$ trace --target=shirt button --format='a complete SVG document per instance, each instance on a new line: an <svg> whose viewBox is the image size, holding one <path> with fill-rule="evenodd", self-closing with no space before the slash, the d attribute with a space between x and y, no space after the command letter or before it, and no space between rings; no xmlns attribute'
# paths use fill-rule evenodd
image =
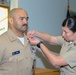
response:
<svg viewBox="0 0 76 75"><path fill-rule="evenodd" d="M27 60L27 57L26 58Z"/></svg>

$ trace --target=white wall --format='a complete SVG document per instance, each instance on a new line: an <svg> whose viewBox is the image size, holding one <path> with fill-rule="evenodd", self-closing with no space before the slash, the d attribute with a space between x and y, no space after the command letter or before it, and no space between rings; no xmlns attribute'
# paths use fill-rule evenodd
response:
<svg viewBox="0 0 76 75"><path fill-rule="evenodd" d="M67 2L66 0L56 0L58 1L54 0L18 0L18 7L23 8L28 12L29 16L29 30L30 30L34 29L39 31L46 32L53 35L61 35L61 24L64 19L66 16L66 10L67 6L66 8ZM37 50L37 56L36 67L47 68L53 68L53 66L48 62L49 61L45 59L40 50ZM58 47L54 47L48 44L46 44L49 49L52 50L56 50L60 48Z"/></svg>

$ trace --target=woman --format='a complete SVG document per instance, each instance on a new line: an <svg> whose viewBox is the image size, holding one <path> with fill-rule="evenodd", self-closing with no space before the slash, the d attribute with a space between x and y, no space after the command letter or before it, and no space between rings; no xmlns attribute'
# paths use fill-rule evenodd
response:
<svg viewBox="0 0 76 75"><path fill-rule="evenodd" d="M52 65L56 67L57 65L60 69L60 75L76 75L76 18L73 16L71 16L69 17L63 21L62 26L62 36L53 36L46 33L44 33L37 31L33 30L28 32L27 35L29 38L30 43L33 45L37 45L43 52L52 64ZM51 51L49 51L47 47L45 47L43 43L36 38L33 36L35 36L42 39L42 40L52 43L56 45L57 43L57 45L61 45L62 49L61 47L60 55L58 56L54 55Z"/></svg>

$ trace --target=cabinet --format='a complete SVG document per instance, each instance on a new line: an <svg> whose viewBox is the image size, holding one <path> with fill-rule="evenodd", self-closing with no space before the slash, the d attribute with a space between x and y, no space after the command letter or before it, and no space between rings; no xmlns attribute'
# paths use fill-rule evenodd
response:
<svg viewBox="0 0 76 75"><path fill-rule="evenodd" d="M35 68L35 75L60 75L60 74L59 70L48 69L40 68Z"/></svg>

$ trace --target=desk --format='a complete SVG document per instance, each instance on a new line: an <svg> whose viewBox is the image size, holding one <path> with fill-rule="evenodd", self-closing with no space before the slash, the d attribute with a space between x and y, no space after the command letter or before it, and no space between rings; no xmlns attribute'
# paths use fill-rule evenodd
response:
<svg viewBox="0 0 76 75"><path fill-rule="evenodd" d="M48 69L40 68L35 68L35 75L60 75L60 74L59 70Z"/></svg>

